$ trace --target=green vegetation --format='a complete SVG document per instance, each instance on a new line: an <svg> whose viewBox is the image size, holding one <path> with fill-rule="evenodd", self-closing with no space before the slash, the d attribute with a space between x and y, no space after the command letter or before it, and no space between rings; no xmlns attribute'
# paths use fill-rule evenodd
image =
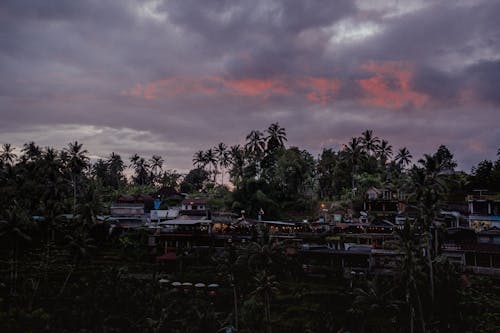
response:
<svg viewBox="0 0 500 333"><path fill-rule="evenodd" d="M91 164L86 150L77 142L70 143L66 149L40 148L33 142L25 144L19 157L9 143L4 145L0 155L0 332L217 332L230 325L244 332L499 332L500 312L498 279L460 275L446 259L440 256L430 226L443 203L478 187L500 193L500 160L480 162L470 173L454 172L456 164L450 151L442 145L434 154L426 155L410 168L412 155L404 146L394 157L391 145L368 130L353 139L340 151L325 149L316 160L308 151L286 146L286 131L276 123L263 132L256 130L250 133L244 146L228 146L223 143L193 155L194 169L184 176L163 168L165 162L159 155L148 159L135 155L130 158L131 179L125 177L126 163L115 153ZM399 190L417 210L417 218L398 231L395 247L401 252L401 262L394 275L376 277L355 275L316 278L304 275L302 258L290 254L291 244L270 239L264 228L254 242L228 244L222 253L212 252L212 258L180 255L177 263L169 266L155 263L147 247L148 231L137 230L114 235L105 223L98 222L97 216L107 212L110 203L122 194L144 194L167 188L209 197L211 207L255 217L262 208L266 219L317 219L320 203L334 202L356 215L361 208L365 191L372 186ZM160 286L159 279L221 284L216 293Z"/></svg>

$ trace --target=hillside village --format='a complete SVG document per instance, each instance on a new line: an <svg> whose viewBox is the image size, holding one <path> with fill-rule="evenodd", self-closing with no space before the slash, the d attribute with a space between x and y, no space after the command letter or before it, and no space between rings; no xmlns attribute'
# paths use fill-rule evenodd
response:
<svg viewBox="0 0 500 333"><path fill-rule="evenodd" d="M326 148L317 159L305 150L286 146L286 132L276 122L263 132L253 131L248 135L246 145L229 147L224 144L194 154L192 171L185 175L164 168L164 160L158 155L148 160L137 155L130 157L131 179L125 178L126 163L116 153L91 163L82 144L74 142L62 151L39 147L33 142L25 145L19 154L7 143L0 154L1 168L2 273L1 280L3 315L14 320L1 323L7 329L12 329L21 314L30 318L25 324L39 331L50 330L76 317L69 311L60 316L54 312L86 283L93 283L95 291L110 283L121 285L114 293L128 293L133 285L151 296L139 302L151 304L153 313L138 312L134 301L127 301L137 329L148 331L155 324L169 332L178 320L194 321L196 329L214 332L222 326L249 331L267 330L288 331L285 319L289 310L280 305L281 299L300 286L312 294L317 287L345 299L340 306L342 315L330 324L337 330L342 327L355 331L374 329L372 317L357 323L352 311L358 311L363 293L390 293L390 300L396 302L407 293L394 309L384 314L413 330L418 325L444 331L459 324L471 330L484 304L474 309L465 301L484 280L494 290L500 271L500 160L480 162L470 173L458 171L452 153L444 146L417 161L404 146L395 155L391 145L368 130L348 143L338 152ZM205 317L193 317L189 310L164 314L164 305L153 305L154 297L167 297L173 306L201 307ZM116 327L124 323L109 323L111 310L82 312L74 324L86 327L84 316L101 317L99 327ZM439 302L448 304L450 297L464 300L446 308L444 320L434 323L431 319L443 315ZM310 319L304 318L299 325L323 325L317 314ZM87 301L108 306L88 294ZM189 304L182 303L180 296L188 294ZM484 318L482 323L494 327L494 321ZM314 298L314 306L329 301ZM487 305L497 312L499 306L494 302ZM70 309L81 309L82 304L71 304ZM153 322L146 321L147 316L156 316Z"/></svg>

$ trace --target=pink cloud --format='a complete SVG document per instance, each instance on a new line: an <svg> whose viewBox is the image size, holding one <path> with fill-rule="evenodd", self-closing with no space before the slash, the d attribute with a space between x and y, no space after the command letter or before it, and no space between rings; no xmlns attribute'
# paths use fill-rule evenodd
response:
<svg viewBox="0 0 500 333"><path fill-rule="evenodd" d="M410 105L420 108L428 102L428 96L414 90L411 86L411 81L414 75L414 69L412 65L406 62L390 61L385 62L372 62L362 65L362 70L373 74L368 78L357 81L366 95L361 99L361 103L366 105L382 107L393 109L398 109Z"/></svg>
<svg viewBox="0 0 500 333"><path fill-rule="evenodd" d="M197 78L175 77L162 80L153 81L145 84L137 84L132 88L123 92L124 95L147 100L158 100L158 99L200 95L211 96L239 95L239 96L267 98L271 96L279 95L286 96L302 96L307 100L314 103L325 104L331 102L338 92L340 85L340 81L336 79L325 78L321 77L309 77L290 79L277 78L275 79L257 79L253 78L233 79L228 79L216 76L211 76L204 78Z"/></svg>

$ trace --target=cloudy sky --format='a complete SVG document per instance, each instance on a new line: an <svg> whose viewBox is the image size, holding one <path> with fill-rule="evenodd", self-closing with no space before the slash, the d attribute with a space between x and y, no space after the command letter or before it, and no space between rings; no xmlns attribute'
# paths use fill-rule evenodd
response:
<svg viewBox="0 0 500 333"><path fill-rule="evenodd" d="M157 1L111 0L77 1L55 0L1 0L0 8L0 143L9 142L18 147L32 140L43 146L52 145L60 148L70 141L81 140L93 156L106 156L113 151L127 157L136 152L145 156L163 154L168 168L189 169L194 152L222 142L229 144L242 143L251 129L264 129L274 121L286 128L290 145L296 145L317 154L324 148L338 148L351 137L372 128L377 136L389 139L395 149L406 145L416 158L425 152L434 152L440 144L448 145L465 171L484 158L494 159L500 141L500 1L334 0L173 0Z"/></svg>

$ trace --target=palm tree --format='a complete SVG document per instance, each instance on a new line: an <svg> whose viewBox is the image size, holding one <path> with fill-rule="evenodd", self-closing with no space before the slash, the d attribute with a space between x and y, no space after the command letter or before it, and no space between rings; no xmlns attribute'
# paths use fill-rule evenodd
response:
<svg viewBox="0 0 500 333"><path fill-rule="evenodd" d="M230 171L230 175L232 179L232 183L239 189L240 184L243 180L244 176L244 171L246 162L245 157L245 153L243 149L239 145L235 145L230 147L229 151L231 167Z"/></svg>
<svg viewBox="0 0 500 333"><path fill-rule="evenodd" d="M12 147L10 143L6 143L1 147L3 148L1 153L0 154L0 161L4 164L12 165L15 160L17 156L14 152L15 148Z"/></svg>
<svg viewBox="0 0 500 333"><path fill-rule="evenodd" d="M388 159L390 159L392 155L392 146L390 145L389 144L387 140L382 140L378 146L376 148L376 154L380 161L382 165L385 165Z"/></svg>
<svg viewBox="0 0 500 333"><path fill-rule="evenodd" d="M411 194L409 198L417 203L417 207L419 211L419 222L423 230L427 231L427 260L429 268L429 273L431 298L434 299L434 279L432 258L435 254L432 250L432 243L435 242L435 249L437 246L437 237L432 235L433 222L439 211L446 189L445 176L442 172L442 167L438 158L427 154L418 162L423 165L423 168L413 167L410 172L409 182L406 186Z"/></svg>
<svg viewBox="0 0 500 333"><path fill-rule="evenodd" d="M130 162L131 162L130 166L133 167L134 167L137 162L139 161L140 157L136 152L135 154L130 157Z"/></svg>
<svg viewBox="0 0 500 333"><path fill-rule="evenodd" d="M134 174L134 180L136 184L140 185L144 185L148 184L149 177L149 170L150 166L144 158L136 154L135 154L130 158L131 164L130 166L134 169L135 176Z"/></svg>
<svg viewBox="0 0 500 333"><path fill-rule="evenodd" d="M287 141L286 132L284 128L280 127L278 123L274 123L270 125L266 131L268 135L267 136L266 138L267 148L268 151L273 151L276 149L280 148L284 148L284 142Z"/></svg>
<svg viewBox="0 0 500 333"><path fill-rule="evenodd" d="M79 263L88 258L90 255L91 250L95 248L95 245L93 245L93 240L83 228L75 228L73 233L65 236L66 243L66 247L68 254L71 258L72 263L71 264L68 272L61 288L59 291L59 295L62 295L72 275L77 267Z"/></svg>
<svg viewBox="0 0 500 333"><path fill-rule="evenodd" d="M351 164L352 170L352 188L354 191L355 185L355 176L357 172L358 165L365 156L365 152L361 143L361 139L353 137L349 143L345 145L343 151L342 149L343 157Z"/></svg>
<svg viewBox="0 0 500 333"><path fill-rule="evenodd" d="M354 296L353 307L348 311L355 315L356 322L361 326L361 332L367 331L370 332L386 332L394 325L389 321L381 321L380 318L388 318L388 316L394 316L398 309L398 303L391 298L394 287L392 288L382 283L381 279L376 277L372 280L367 280L366 285L361 288L356 288L354 291Z"/></svg>
<svg viewBox="0 0 500 333"><path fill-rule="evenodd" d="M24 155L24 158L28 161L32 161L36 160L41 157L42 153L42 151L40 147L35 144L36 143L32 141L28 143L24 143L22 151Z"/></svg>
<svg viewBox="0 0 500 333"><path fill-rule="evenodd" d="M418 312L422 332L426 332L425 324L422 301L418 286L424 275L422 254L426 241L417 227L406 220L403 228L395 231L397 242L396 241L397 250L401 256L401 260L398 277L404 287L405 297L405 301L409 310L409 316L410 332L414 332L415 311Z"/></svg>
<svg viewBox="0 0 500 333"><path fill-rule="evenodd" d="M245 148L248 152L252 153L255 157L260 158L264 152L265 150L266 142L264 136L264 135L261 131L257 130L252 130L246 137L247 143L245 144Z"/></svg>
<svg viewBox="0 0 500 333"><path fill-rule="evenodd" d="M375 152L376 152L378 144L380 143L380 139L378 137L374 136L373 135L373 130L368 130L367 128L362 134L361 138L361 142L366 153L370 155L370 156Z"/></svg>
<svg viewBox="0 0 500 333"><path fill-rule="evenodd" d="M213 173L214 175L214 182L216 181L217 169L217 159L216 154L215 154L213 149L208 149L204 154L204 158L206 162L209 166L209 173ZM213 171L211 167L215 168L214 169Z"/></svg>
<svg viewBox="0 0 500 333"><path fill-rule="evenodd" d="M204 168L207 164L207 162L205 158L205 154L204 151L200 150L196 152L193 157L193 165L197 167L198 168Z"/></svg>
<svg viewBox="0 0 500 333"><path fill-rule="evenodd" d="M238 262L247 266L252 271L257 272L263 270L272 271L279 274L285 267L286 258L284 254L284 248L283 243L268 238L267 230L264 230L260 242L253 242L249 243L244 247L240 249L240 253L238 258Z"/></svg>
<svg viewBox="0 0 500 333"><path fill-rule="evenodd" d="M88 165L89 158L87 157L88 151L81 148L84 146L76 141L75 142L69 143L67 148L64 149L68 155L67 167L69 168L72 183L73 187L73 209L76 210L76 202L78 181L82 176L84 171L88 168L89 164Z"/></svg>
<svg viewBox="0 0 500 333"><path fill-rule="evenodd" d="M150 162L152 176L151 179L157 180L159 175L159 173L161 173L164 161L161 156L157 155L153 155L149 162Z"/></svg>
<svg viewBox="0 0 500 333"><path fill-rule="evenodd" d="M108 170L111 182L115 188L116 189L118 189L123 182L124 177L123 173L125 166L121 156L112 152L110 156L108 157L107 162L108 166Z"/></svg>
<svg viewBox="0 0 500 333"><path fill-rule="evenodd" d="M251 295L258 295L262 297L264 305L264 309L266 330L268 333L272 333L271 318L271 300L272 296L278 293L279 282L277 281L275 276L270 274L265 270L258 272L254 278L255 288L251 293Z"/></svg>
<svg viewBox="0 0 500 333"><path fill-rule="evenodd" d="M222 142L220 142L215 148L214 146L214 151L216 155L217 160L221 173L221 184L223 185L224 172L224 168L228 166L229 162L229 159L227 149L227 145Z"/></svg>
<svg viewBox="0 0 500 333"><path fill-rule="evenodd" d="M1 219L0 220L0 239L6 238L7 242L10 242L11 250L11 263L10 280L11 278L10 293L14 296L16 293L16 288L18 273L18 268L19 246L20 241L31 241L31 237L26 233L28 218L26 213L15 201L9 208L5 210Z"/></svg>
<svg viewBox="0 0 500 333"><path fill-rule="evenodd" d="M238 331L238 297L237 292L236 273L238 270L238 258L235 246L231 243L224 252L222 256L214 257L213 259L217 265L217 272L225 278L230 284L233 290L234 321L234 326Z"/></svg>
<svg viewBox="0 0 500 333"><path fill-rule="evenodd" d="M405 147L398 149L398 153L395 157L395 160L398 164L404 168L404 167L409 165L413 156L410 154L409 150Z"/></svg>
<svg viewBox="0 0 500 333"><path fill-rule="evenodd" d="M86 186L85 190L77 207L77 212L80 219L87 228L91 228L96 223L97 219L97 215L103 211L104 207L100 194L99 188L95 182L90 182L88 186Z"/></svg>

